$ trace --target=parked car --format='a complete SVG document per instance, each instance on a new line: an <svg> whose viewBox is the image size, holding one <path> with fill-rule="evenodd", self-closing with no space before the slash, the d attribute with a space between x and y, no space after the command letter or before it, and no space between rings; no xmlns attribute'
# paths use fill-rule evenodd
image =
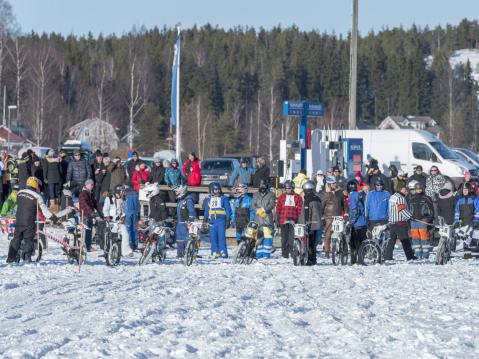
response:
<svg viewBox="0 0 479 359"><path fill-rule="evenodd" d="M223 186L228 186L229 179L235 169L241 166L238 160L234 158L224 157L225 158L220 157L218 158L209 158L202 161L201 165L202 169L201 173L202 177L202 181L201 184L206 186L213 182L219 182Z"/></svg>
<svg viewBox="0 0 479 359"><path fill-rule="evenodd" d="M31 150L35 153L37 157L42 158L44 158L46 155L48 151L52 149L51 147L39 147L36 146L32 147L25 147L21 148L18 152L19 156L20 156L25 152L30 149Z"/></svg>
<svg viewBox="0 0 479 359"><path fill-rule="evenodd" d="M466 160L468 163L474 165L478 170L479 168L479 157L477 154L470 150L466 148L453 148L452 150L458 155L462 158ZM474 176L478 173L471 173L472 176Z"/></svg>

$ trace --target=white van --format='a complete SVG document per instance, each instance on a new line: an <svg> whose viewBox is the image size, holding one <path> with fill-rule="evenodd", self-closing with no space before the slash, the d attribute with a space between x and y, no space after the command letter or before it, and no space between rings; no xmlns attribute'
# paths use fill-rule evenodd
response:
<svg viewBox="0 0 479 359"><path fill-rule="evenodd" d="M426 131L412 129L382 130L313 130L311 136L311 159L312 171L325 170L321 165L321 153L325 154L325 148L329 149L328 142L334 142L340 139L362 139L363 145L363 152L362 157L364 162L368 154L378 161L381 170L385 172L391 164L411 175L417 165L422 165L424 172L428 173L431 166L436 165L443 174L449 176L456 183L462 181L465 169L469 171L473 177L477 177L477 169L462 159L452 151L437 137Z"/></svg>

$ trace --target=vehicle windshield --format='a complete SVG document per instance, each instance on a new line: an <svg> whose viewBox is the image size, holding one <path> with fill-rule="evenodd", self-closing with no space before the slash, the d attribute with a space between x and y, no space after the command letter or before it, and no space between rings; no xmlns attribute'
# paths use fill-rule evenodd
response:
<svg viewBox="0 0 479 359"><path fill-rule="evenodd" d="M204 161L202 164L202 169L205 170L220 170L227 171L231 169L232 167L232 162L230 161L223 161L220 160L216 161Z"/></svg>
<svg viewBox="0 0 479 359"><path fill-rule="evenodd" d="M459 159L458 155L456 154L448 148L441 142L437 141L433 142L429 142L429 143L440 155L443 159Z"/></svg>
<svg viewBox="0 0 479 359"><path fill-rule="evenodd" d="M479 164L479 156L475 153L468 149L461 149L462 152L466 153L466 155L470 157L475 163Z"/></svg>

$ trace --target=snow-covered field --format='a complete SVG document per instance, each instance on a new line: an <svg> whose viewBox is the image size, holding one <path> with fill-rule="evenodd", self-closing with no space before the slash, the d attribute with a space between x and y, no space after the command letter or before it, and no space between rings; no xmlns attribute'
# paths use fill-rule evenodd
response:
<svg viewBox="0 0 479 359"><path fill-rule="evenodd" d="M92 358L103 357L126 358L171 357L175 358L250 357L280 358L284 357L383 358L471 358L479 356L478 262L457 260L452 265L436 266L431 262L406 263L402 261L374 267L334 267L323 258L316 267L294 267L275 253L273 260L257 262L249 266L234 266L227 261L204 259L192 267L186 268L171 255L167 263L138 267L135 259L128 259L116 268L106 267L102 259L91 257L79 274L76 267L67 264L58 247L51 247L40 264L5 265L8 241L1 239L0 247L0 357L5 358ZM395 257L402 258L398 250Z"/></svg>

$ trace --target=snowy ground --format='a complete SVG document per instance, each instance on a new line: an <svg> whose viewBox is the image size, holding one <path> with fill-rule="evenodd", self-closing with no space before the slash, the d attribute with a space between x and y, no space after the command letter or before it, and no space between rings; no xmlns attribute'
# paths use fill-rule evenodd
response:
<svg viewBox="0 0 479 359"><path fill-rule="evenodd" d="M278 251L272 260L257 262L249 266L235 266L226 261L213 261L206 258L196 265L186 268L171 256L164 265L152 264L139 268L135 259L129 259L116 268L106 267L102 259L90 257L79 274L76 267L67 264L58 247L51 248L39 265L5 265L8 241L1 239L0 245L0 353L2 358L54 358L58 357L81 358L113 357L118 358L171 357L175 358L250 357L417 358L476 357L479 353L479 332L478 290L479 262L456 260L452 265L436 266L431 262L406 263L402 261L374 267L334 267L323 258L316 267L293 267L291 262L278 258ZM399 250L394 256L401 258Z"/></svg>

